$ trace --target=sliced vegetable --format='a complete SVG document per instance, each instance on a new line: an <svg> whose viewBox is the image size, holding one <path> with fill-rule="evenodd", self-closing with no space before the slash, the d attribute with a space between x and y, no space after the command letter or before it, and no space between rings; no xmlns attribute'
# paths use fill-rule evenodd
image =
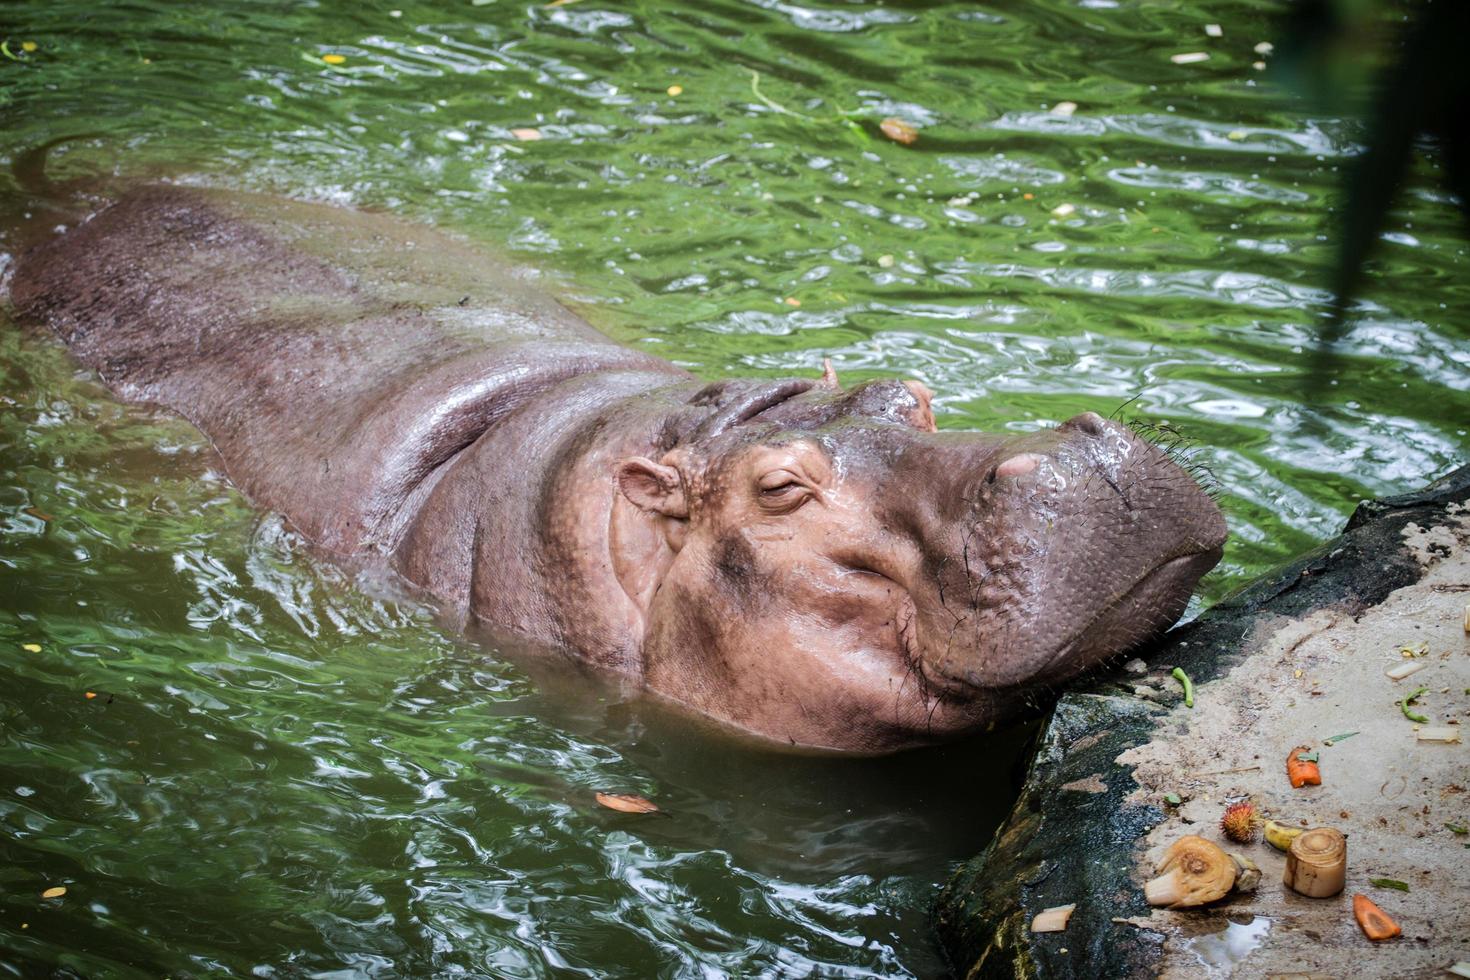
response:
<svg viewBox="0 0 1470 980"><path fill-rule="evenodd" d="M1299 745L1291 750L1286 761L1286 768L1290 783L1293 788L1300 788L1307 785L1322 785L1317 753L1313 751L1309 745Z"/></svg>
<svg viewBox="0 0 1470 980"><path fill-rule="evenodd" d="M1186 707L1191 708L1194 706L1194 686L1192 681L1182 668L1175 667L1170 674L1181 683L1184 693L1184 703Z"/></svg>
<svg viewBox="0 0 1470 980"><path fill-rule="evenodd" d="M1033 919L1031 926L1031 932L1035 933L1058 932L1065 930L1069 920L1076 908L1076 903L1048 908L1041 911Z"/></svg>
<svg viewBox="0 0 1470 980"><path fill-rule="evenodd" d="M1429 690L1428 685L1417 688L1398 702L1402 712L1405 717L1412 721L1424 724L1430 722L1427 717L1410 710L1409 706L1421 695Z"/></svg>
<svg viewBox="0 0 1470 980"><path fill-rule="evenodd" d="M1215 901L1225 896L1235 884L1240 869L1230 856L1214 843L1194 835L1187 835L1175 842L1168 850L1158 868L1158 876L1148 881L1143 889L1149 905L1173 908L1191 907Z"/></svg>
<svg viewBox="0 0 1470 980"><path fill-rule="evenodd" d="M1403 679L1428 666L1427 662L1420 660L1404 661L1385 671L1386 676L1395 681Z"/></svg>
<svg viewBox="0 0 1470 980"><path fill-rule="evenodd" d="M1357 893L1353 898L1353 910L1354 916L1366 937L1376 942L1398 937L1402 931L1400 926L1367 897Z"/></svg>
<svg viewBox="0 0 1470 980"><path fill-rule="evenodd" d="M1308 897L1323 898L1339 894L1345 886L1346 864L1346 840L1340 832L1331 828L1314 828L1303 833L1294 840L1289 848L1283 882L1293 890Z"/></svg>

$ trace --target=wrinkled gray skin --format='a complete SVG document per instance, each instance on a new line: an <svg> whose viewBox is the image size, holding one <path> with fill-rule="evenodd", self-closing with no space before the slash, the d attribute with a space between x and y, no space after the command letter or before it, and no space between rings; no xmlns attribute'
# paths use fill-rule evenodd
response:
<svg viewBox="0 0 1470 980"><path fill-rule="evenodd" d="M621 347L472 247L431 230L360 212L241 194L152 186L134 191L22 255L9 287L20 316L47 324L123 398L169 406L206 432L231 478L258 505L278 511L321 549L352 561L382 560L463 620L567 651L744 732L787 744L877 753L984 728L1013 713L1031 691L1054 684L1165 629L1180 616L1196 580L1218 560L1226 529L1217 507L1182 470L1126 428L1088 412L1044 433L1009 435L934 431L928 392L916 382L875 381L843 391L834 379L700 382L662 359Z"/></svg>

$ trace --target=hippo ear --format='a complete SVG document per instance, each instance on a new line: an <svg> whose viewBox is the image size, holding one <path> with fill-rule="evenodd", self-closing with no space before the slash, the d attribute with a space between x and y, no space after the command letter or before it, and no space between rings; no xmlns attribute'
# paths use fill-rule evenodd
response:
<svg viewBox="0 0 1470 980"><path fill-rule="evenodd" d="M676 468L658 463L643 457L631 457L619 462L616 477L620 490L629 501L644 511L678 519L688 519L688 509L681 474Z"/></svg>

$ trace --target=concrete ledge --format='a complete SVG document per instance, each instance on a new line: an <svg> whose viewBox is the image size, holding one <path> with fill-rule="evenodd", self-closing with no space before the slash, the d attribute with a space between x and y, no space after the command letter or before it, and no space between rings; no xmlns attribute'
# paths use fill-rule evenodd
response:
<svg viewBox="0 0 1470 980"><path fill-rule="evenodd" d="M1462 629L1470 582L1470 467L1463 467L1419 492L1363 504L1352 517L1342 536L1258 580L1159 642L1139 663L1113 669L1063 697L1045 723L1020 798L989 849L959 869L938 900L933 918L941 944L960 977L1266 976L1291 973L1332 977L1441 975L1445 964L1470 958L1470 853L1444 823L1470 823L1470 636ZM1187 832L1222 841L1217 822L1226 802L1245 795L1274 817L1337 827L1349 835L1349 886L1337 899L1303 899L1281 886L1283 857L1263 844L1229 845L1261 865L1260 890L1200 910L1154 911L1143 902L1141 884L1165 846ZM1395 701L1424 683L1431 686L1421 709L1436 725L1459 719L1467 729L1463 744L1421 744ZM1321 750L1324 786L1291 790L1283 764L1293 746L1352 731L1359 734ZM1351 893L1366 892L1405 927L1403 938L1376 946L1360 935L1349 910ZM1397 684L1382 673L1400 657L1399 648L1428 642L1426 669ZM1067 932L1032 935L1030 919L1045 907L1078 903ZM1187 709L1169 670L1181 666L1196 683L1196 707ZM1407 881L1409 893L1372 888L1370 876ZM1167 792L1182 797L1178 808L1165 802Z"/></svg>

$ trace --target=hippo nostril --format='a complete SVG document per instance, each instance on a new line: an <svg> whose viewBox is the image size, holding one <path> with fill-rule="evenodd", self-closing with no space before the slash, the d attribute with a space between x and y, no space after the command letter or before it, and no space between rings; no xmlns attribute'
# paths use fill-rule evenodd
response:
<svg viewBox="0 0 1470 980"><path fill-rule="evenodd" d="M1042 457L1033 453L1021 453L1007 459L998 465L993 473L993 477L1004 477L1021 476L1033 471L1041 461Z"/></svg>
<svg viewBox="0 0 1470 980"><path fill-rule="evenodd" d="M1062 424L1062 428L1074 428L1094 436L1102 436L1106 431L1106 421L1095 412L1088 411L1075 416Z"/></svg>

